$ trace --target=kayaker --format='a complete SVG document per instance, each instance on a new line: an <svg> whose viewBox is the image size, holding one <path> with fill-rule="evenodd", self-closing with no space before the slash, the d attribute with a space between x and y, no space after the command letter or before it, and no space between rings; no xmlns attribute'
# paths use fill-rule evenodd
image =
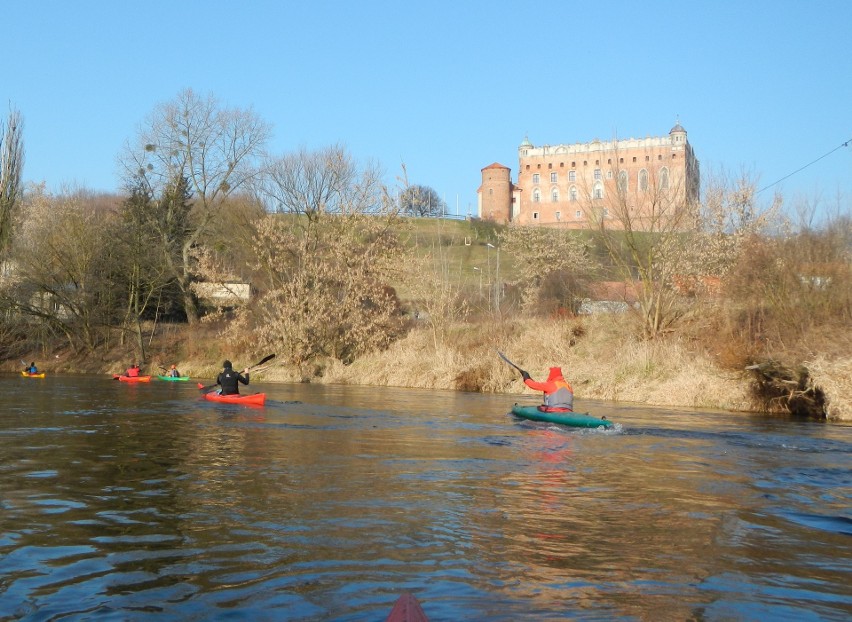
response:
<svg viewBox="0 0 852 622"><path fill-rule="evenodd" d="M29 375L34 375L38 374L38 370L36 365L35 362L31 362L29 366L25 369L26 373L31 374Z"/></svg>
<svg viewBox="0 0 852 622"><path fill-rule="evenodd" d="M125 371L125 376L130 377L140 377L140 368L138 364L134 363Z"/></svg>
<svg viewBox="0 0 852 622"><path fill-rule="evenodd" d="M170 369L169 372L169 376L172 377L180 377L180 373L177 369L175 364L172 364Z"/></svg>
<svg viewBox="0 0 852 622"><path fill-rule="evenodd" d="M538 407L541 412L573 412L573 390L570 385L564 378L560 367L550 367L547 381L543 382L537 382L531 379L530 374L525 371L521 372L525 385L532 389L544 392L544 404Z"/></svg>
<svg viewBox="0 0 852 622"><path fill-rule="evenodd" d="M234 395L239 394L238 382L245 385L249 385L249 368L245 368L241 373L233 370L231 361L225 360L223 363L223 371L217 376L216 384L221 386L221 395Z"/></svg>

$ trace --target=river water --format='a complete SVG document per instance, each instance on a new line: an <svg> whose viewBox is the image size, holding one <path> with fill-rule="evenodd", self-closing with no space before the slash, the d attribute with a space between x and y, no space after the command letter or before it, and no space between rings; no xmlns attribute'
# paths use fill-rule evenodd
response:
<svg viewBox="0 0 852 622"><path fill-rule="evenodd" d="M615 431L581 430L521 422L507 414L513 402L535 403L534 397L337 386L269 384L251 388L268 392L265 408L203 402L193 384L156 382L133 386L99 377L51 377L41 380L7 376L0 379L5 398L0 410L0 620L384 620L400 593L415 593L430 620L849 620L852 609L852 427L712 411L668 410L577 400L577 406L619 423Z"/></svg>

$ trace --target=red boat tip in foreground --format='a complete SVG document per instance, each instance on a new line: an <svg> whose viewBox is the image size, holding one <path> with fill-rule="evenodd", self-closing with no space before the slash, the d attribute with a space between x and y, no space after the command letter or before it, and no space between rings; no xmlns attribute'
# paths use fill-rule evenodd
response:
<svg viewBox="0 0 852 622"><path fill-rule="evenodd" d="M415 596L410 593L403 593L398 599L385 622L428 622L428 619Z"/></svg>

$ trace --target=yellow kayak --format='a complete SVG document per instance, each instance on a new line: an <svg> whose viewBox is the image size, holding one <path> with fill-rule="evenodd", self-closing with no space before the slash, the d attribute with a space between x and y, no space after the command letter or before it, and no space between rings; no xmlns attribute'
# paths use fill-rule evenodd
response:
<svg viewBox="0 0 852 622"><path fill-rule="evenodd" d="M25 377L36 378L43 378L45 377L45 373L43 372L35 374L30 373L22 370L21 375Z"/></svg>

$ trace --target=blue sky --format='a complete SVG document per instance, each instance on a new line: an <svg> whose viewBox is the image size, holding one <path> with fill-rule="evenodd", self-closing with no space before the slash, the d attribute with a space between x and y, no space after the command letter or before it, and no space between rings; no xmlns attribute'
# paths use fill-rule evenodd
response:
<svg viewBox="0 0 852 622"><path fill-rule="evenodd" d="M536 145L667 134L678 118L687 131L705 176L715 171L749 172L765 187L852 140L852 0L765 0L556 2L532 4L514 1L340 2L125 0L21 0L5 4L0 99L19 109L25 119L26 181L45 181L53 191L67 184L111 192L121 188L116 159L124 144L154 107L187 87L234 107L250 107L275 128L269 151L277 154L342 144L358 159L379 162L393 185L404 162L410 182L431 186L446 200L452 213L475 211L480 169L496 161L509 166L517 176L517 147L526 135ZM777 188L789 199L834 201L840 192L848 212L852 193L852 142L761 194L768 200Z"/></svg>

